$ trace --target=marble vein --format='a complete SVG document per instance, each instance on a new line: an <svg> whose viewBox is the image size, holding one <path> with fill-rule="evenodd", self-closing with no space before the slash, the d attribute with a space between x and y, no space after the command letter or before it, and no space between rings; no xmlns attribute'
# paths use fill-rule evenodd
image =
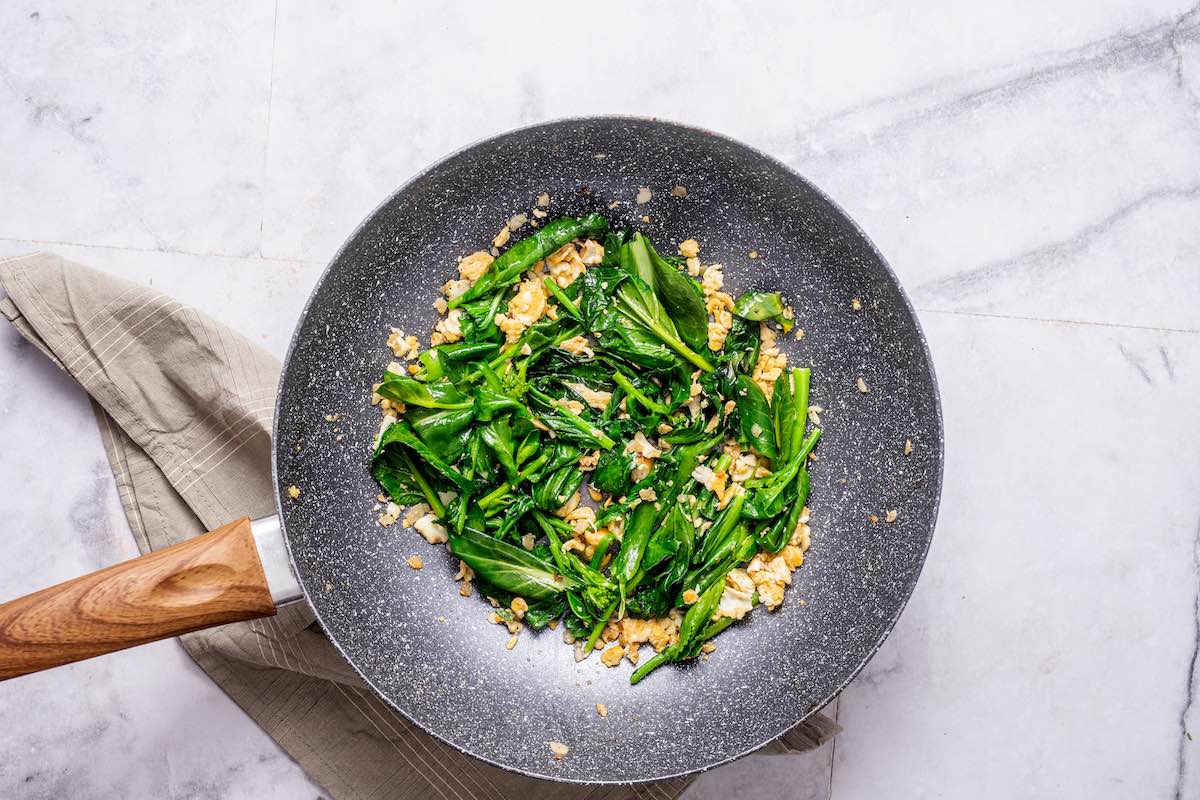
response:
<svg viewBox="0 0 1200 800"><path fill-rule="evenodd" d="M1174 381L1175 379L1175 370L1165 347L1161 346L1160 345L1159 350L1160 357L1164 367L1168 375L1169 380Z"/></svg>
<svg viewBox="0 0 1200 800"><path fill-rule="evenodd" d="M1200 4L1180 15L1141 31L1123 32L1067 51L1054 51L1004 67L984 71L960 80L936 80L906 92L872 100L824 117L797 133L798 140L819 132L840 128L853 118L882 114L885 120L864 140L822 149L821 155L844 155L870 145L872 140L934 120L961 115L988 104L1007 101L1050 84L1100 70L1116 70L1159 61L1168 56L1175 60L1178 86L1195 101L1195 96L1183 79L1183 59L1181 45L1200 40L1200 8Z"/></svg>
<svg viewBox="0 0 1200 800"><path fill-rule="evenodd" d="M1193 615L1192 646L1186 674L1184 698L1178 721L1178 737L1177 766L1173 797L1178 800L1188 796L1185 791L1188 787L1187 774L1188 759L1187 745L1194 740L1188 728L1188 718L1195 701L1196 669L1200 653L1200 581L1198 581L1193 606ZM1200 524L1197 524L1195 538L1193 545L1193 566L1200 579ZM1170 366L1164 352L1164 362L1170 371Z"/></svg>
<svg viewBox="0 0 1200 800"><path fill-rule="evenodd" d="M1174 59L1175 80L1178 87L1190 101L1193 110L1200 113L1200 97L1187 80L1185 58L1182 46L1186 41L1180 35L1181 30L1194 29L1200 16L1200 4L1179 16L1168 40L1168 44Z"/></svg>
<svg viewBox="0 0 1200 800"><path fill-rule="evenodd" d="M1021 273L1015 277L1043 276L1055 270L1066 270L1070 265L1068 258L1085 252L1097 239L1111 233L1114 227L1134 215L1153 212L1155 206L1169 200L1200 200L1200 183L1180 186L1156 187L1123 204L1102 218L1066 238L1040 245L1012 257L994 261L938 279L917 285L912 293L924 303L960 299L965 295L985 295L991 283L1002 280L1012 281L1015 271Z"/></svg>
<svg viewBox="0 0 1200 800"><path fill-rule="evenodd" d="M1119 344L1118 349L1123 358L1139 375L1144 382L1151 385L1155 382L1141 359L1139 358L1123 344Z"/></svg>

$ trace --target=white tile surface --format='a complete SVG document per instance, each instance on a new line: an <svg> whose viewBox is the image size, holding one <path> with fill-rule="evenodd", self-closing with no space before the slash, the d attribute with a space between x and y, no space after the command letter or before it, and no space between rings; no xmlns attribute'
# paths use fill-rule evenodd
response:
<svg viewBox="0 0 1200 800"><path fill-rule="evenodd" d="M1094 5L1023 3L1017 8L945 2L915 5L878 3L749 5L737 3L699 4L679 0L667 3L610 2L602 25L587 24L570 5L538 8L536 25L542 48L526 48L530 17L503 5L465 4L401 6L357 16L324 4L284 5L278 21L263 252L273 256L325 260L377 201L434 158L497 131L550 118L601 113L650 114L710 127L772 151L822 181L830 171L844 172L852 184L863 179L850 162L825 171L810 166L812 153L853 143L860 149L872 149L900 115L925 116L918 108L929 103L952 103L959 92L1020 79L1031 57L1038 63L1077 58L1074 47L1155 23L1176 13L1177 3L1107 3ZM915 170L928 162L928 147L945 145L945 131L919 129ZM1015 162L1023 152L999 153L997 160ZM882 214L883 226L895 225L892 206ZM952 145L972 146L971 137L955 137ZM882 175L892 175L899 165L887 160ZM880 153L865 160L878 170Z"/></svg>
<svg viewBox="0 0 1200 800"><path fill-rule="evenodd" d="M0 237L245 255L258 252L263 200L262 183L267 125L273 10L271 3L226 1L206 4L203 13L189 13L170 4L95 3L83 0L61 3L9 2L0 7L0 214Z"/></svg>
<svg viewBox="0 0 1200 800"><path fill-rule="evenodd" d="M948 430L942 520L926 573L893 638L840 700L841 735L833 746L805 756L748 759L701 777L690 796L856 800L883 797L1190 797L1200 792L1200 764L1187 733L1200 725L1195 706L1200 472L1196 399L1200 384L1200 16L1181 2L847 3L835 5L612 2L598 24L591 7L435 4L343 7L287 0L189 7L110 3L6 4L0 14L0 255L48 248L192 302L279 355L318 270L356 223L395 186L447 151L512 126L575 114L639 112L708 126L768 150L811 177L854 215L884 251L921 310L941 381ZM0 685L0 797L296 798L322 793L169 642ZM11 331L0 327L0 483L0 497L0 584L6 597L133 554L85 398Z"/></svg>
<svg viewBox="0 0 1200 800"><path fill-rule="evenodd" d="M1077 797L1086 798L1171 797L1178 784L1184 713L1196 646L1197 547L1200 540L1200 452L1187 444L1200 438L1200 420L1188 411L1200 386L1200 335L928 313L925 320L940 379L946 422L946 477L939 528L925 571L908 609L883 649L842 697L833 797L1013 797ZM1177 797L1195 796L1194 781Z"/></svg>

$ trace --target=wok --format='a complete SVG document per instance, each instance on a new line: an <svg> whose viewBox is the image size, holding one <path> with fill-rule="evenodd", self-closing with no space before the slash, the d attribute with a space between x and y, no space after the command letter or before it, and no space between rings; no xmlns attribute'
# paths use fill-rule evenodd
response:
<svg viewBox="0 0 1200 800"><path fill-rule="evenodd" d="M218 531L0 606L0 677L10 677L216 624L273 614L278 604L305 597L334 645L378 695L426 731L483 760L534 776L574 782L644 782L704 769L752 751L799 723L834 697L878 650L913 590L932 539L942 480L942 428L936 383L925 340L896 278L864 233L822 192L778 161L741 144L703 130L648 119L606 118L565 120L521 129L468 147L435 164L387 199L354 232L319 280L296 327L279 385L274 426L274 472L279 518L234 522ZM812 546L780 610L758 610L720 636L716 652L694 663L664 667L631 687L628 663L608 670L595 657L579 664L555 631L524 637L514 651L505 650L506 630L490 623L483 598L459 598L450 553L427 546L412 530L377 526L368 448L379 423L369 392L392 357L383 342L391 325L422 335L432 328L439 285L454 275L455 257L486 245L510 216L528 210L542 191L552 197L551 216L601 211L614 223L641 229L665 251L687 237L701 240L703 261L725 263L727 291L780 290L789 299L805 337L780 338L792 364L812 366L812 402L822 407L824 434L812 472ZM339 413L345 441L336 441L324 416ZM551 739L571 746L567 758L555 761L547 744ZM644 185L655 195L645 206L632 201ZM416 552L427 566L415 572L404 561ZM894 523L883 522L884 509L899 509ZM292 484L303 488L297 501L286 494ZM595 703L609 707L607 719L597 717Z"/></svg>

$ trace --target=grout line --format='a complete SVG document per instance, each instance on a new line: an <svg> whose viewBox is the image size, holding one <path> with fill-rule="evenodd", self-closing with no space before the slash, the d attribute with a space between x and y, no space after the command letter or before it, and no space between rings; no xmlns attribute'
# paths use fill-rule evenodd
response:
<svg viewBox="0 0 1200 800"><path fill-rule="evenodd" d="M175 249L153 248L122 245L92 244L62 240L46 240L0 237L0 242L25 243L38 245L88 248L143 253L158 253L166 255L178 255L205 258L217 258L229 260L272 262L282 264L298 264L324 267L327 262L301 258L286 258L265 256L260 254L244 255L237 255L225 253L208 253Z"/></svg>
<svg viewBox="0 0 1200 800"><path fill-rule="evenodd" d="M1037 322L1085 327L1096 327L1161 332L1192 334L1200 334L1200 329L1165 327L1159 326L1079 320L992 313L914 307L919 314L937 314L994 319Z"/></svg>
<svg viewBox="0 0 1200 800"><path fill-rule="evenodd" d="M268 97L264 143L263 161L260 188L260 203L259 258L263 257L263 252L265 221L265 216L267 201L266 195L267 191L269 163L269 150L273 101L273 91L278 21L278 0L276 0L274 8L271 55L269 75Z"/></svg>

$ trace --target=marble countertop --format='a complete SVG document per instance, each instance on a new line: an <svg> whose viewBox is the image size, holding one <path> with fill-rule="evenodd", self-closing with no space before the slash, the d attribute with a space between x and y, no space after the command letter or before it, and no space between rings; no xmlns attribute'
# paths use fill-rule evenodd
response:
<svg viewBox="0 0 1200 800"><path fill-rule="evenodd" d="M483 136L538 120L589 113L641 113L708 126L775 154L822 186L858 220L888 258L917 306L939 374L947 429L942 516L924 576L892 637L832 710L846 730L830 746L791 758L750 757L701 777L688 798L982 798L1172 798L1200 796L1200 708L1194 703L1200 618L1200 126L1200 11L1169 0L1105 0L996 4L847 2L820 9L791 4L612 3L599 21L581 7L441 4L345 9L299 2L211 2L186 12L166 4L12 1L0 9L0 256L44 248L161 289L234 326L279 355L314 278L345 235L388 192L434 158ZM0 685L0 796L18 798L304 798L325 794L191 663L176 642L164 642ZM5 325L0 336L0 596L14 596L136 554L84 395Z"/></svg>

